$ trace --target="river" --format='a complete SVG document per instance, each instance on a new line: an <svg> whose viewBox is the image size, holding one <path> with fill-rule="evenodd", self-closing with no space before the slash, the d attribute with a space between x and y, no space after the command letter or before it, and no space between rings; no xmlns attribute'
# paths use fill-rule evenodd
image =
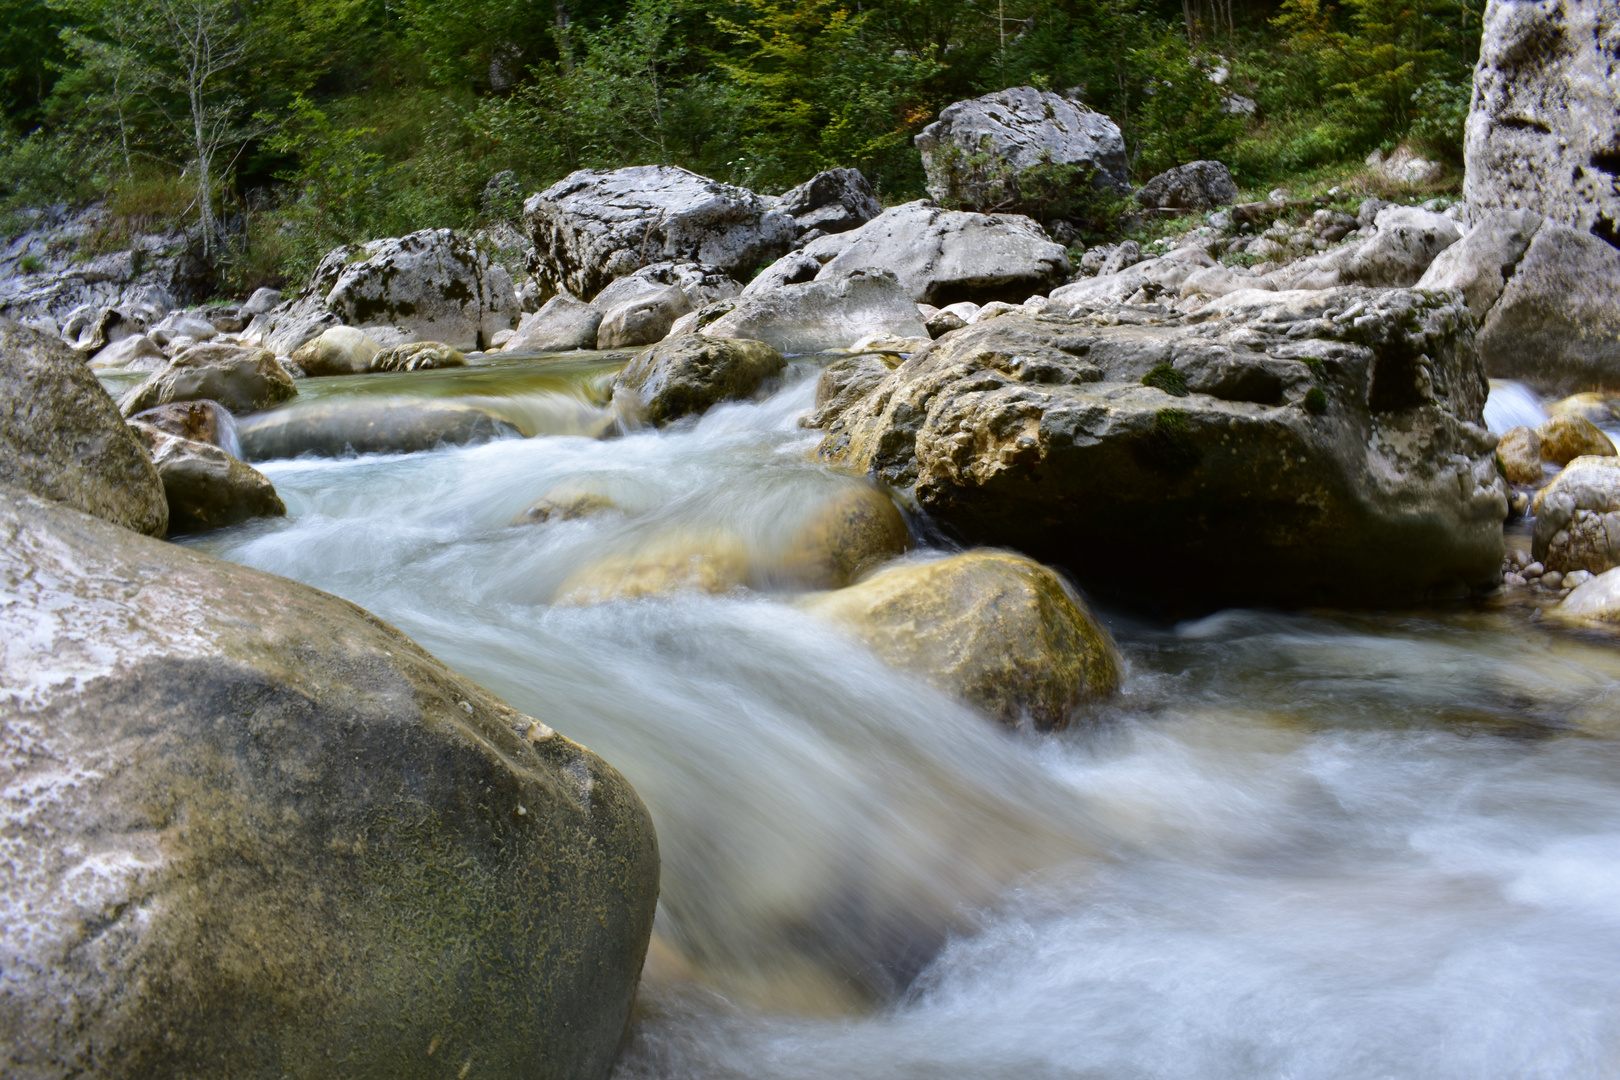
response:
<svg viewBox="0 0 1620 1080"><path fill-rule="evenodd" d="M633 781L658 825L664 883L655 938L621 1078L1390 1078L1602 1077L1620 1075L1620 656L1610 639L1551 629L1509 600L1391 613L1227 611L1173 626L1099 608L1127 660L1124 691L1057 736L1005 732L796 608L793 593L765 588L591 604L570 601L567 584L599 560L677 535L722 535L755 549L771 546L802 507L849 479L813 459L817 436L796 423L812 407L814 365L800 362L766 399L717 407L692 425L598 441L608 360L586 357L300 384L305 397L409 393L479 402L532 436L422 453L262 462L290 513L189 541L220 556L311 583L377 612L459 671L599 753ZM618 509L572 520L511 524L538 496L561 486L606 494ZM1536 414L1541 404L1520 387L1492 394L1492 424ZM940 557L945 545L914 519L915 559Z"/></svg>

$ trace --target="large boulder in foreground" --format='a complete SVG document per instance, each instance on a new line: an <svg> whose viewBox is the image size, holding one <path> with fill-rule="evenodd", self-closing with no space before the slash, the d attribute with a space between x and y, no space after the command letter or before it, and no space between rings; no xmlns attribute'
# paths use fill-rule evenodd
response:
<svg viewBox="0 0 1620 1080"><path fill-rule="evenodd" d="M973 213L943 210L922 200L892 208L856 230L813 240L803 251L823 265L817 280L835 279L858 269L873 267L892 271L914 301L941 307L964 300L980 303L996 300L1017 303L1067 282L1072 269L1066 248L1053 242L1036 222L1018 215Z"/></svg>
<svg viewBox="0 0 1620 1080"><path fill-rule="evenodd" d="M490 348L495 333L515 328L522 313L509 272L465 235L448 229L419 231L403 237L382 239L328 253L316 271L307 294L321 296L324 307L346 325L370 329L371 336L385 345L416 341L437 341L461 350Z"/></svg>
<svg viewBox="0 0 1620 1080"><path fill-rule="evenodd" d="M1074 184L1128 192L1126 150L1120 129L1111 119L1061 95L1027 86L1007 89L947 106L936 120L915 137L927 175L927 188L933 199L950 206L1005 206L1015 212L1038 211L1018 199L1031 186L1041 189L1048 185L1034 174L1057 167L1071 173Z"/></svg>
<svg viewBox="0 0 1620 1080"><path fill-rule="evenodd" d="M168 526L168 511L162 483L138 440L127 427L116 405L80 356L58 338L5 318L0 323L0 483L55 500L110 522L148 535L163 536Z"/></svg>
<svg viewBox="0 0 1620 1080"><path fill-rule="evenodd" d="M700 333L716 337L737 337L764 341L783 352L800 354L850 347L865 338L881 334L905 338L927 338L927 331L916 305L892 272L868 268L857 269L804 283L752 291L739 298L732 309L704 327Z"/></svg>
<svg viewBox="0 0 1620 1080"><path fill-rule="evenodd" d="M236 414L254 412L288 401L298 394L292 377L268 349L210 343L186 349L123 395L118 404L125 417L173 402L211 400Z"/></svg>
<svg viewBox="0 0 1620 1080"><path fill-rule="evenodd" d="M1620 188L1615 185L1620 167L1620 108L1616 108L1616 59L1620 54L1620 8L1611 0L1491 0L1487 5L1465 142L1464 196L1473 222L1494 211L1528 209L1579 232L1620 243Z"/></svg>
<svg viewBox="0 0 1620 1080"><path fill-rule="evenodd" d="M1418 285L1422 288L1455 288L1463 291L1479 325L1478 348L1491 377L1521 379L1545 394L1559 395L1620 384L1620 251L1592 234L1557 223L1531 211L1498 211L1484 214L1466 238L1437 257Z"/></svg>
<svg viewBox="0 0 1620 1080"><path fill-rule="evenodd" d="M22 494L0 498L0 586L13 600L0 609L4 685L0 726L11 752L0 765L8 808L0 1074L38 1078L220 1075L275 1080L289 1075L435 1077L464 1072L598 1080L608 1074L626 1024L658 897L658 856L650 815L626 781L601 759L450 671L401 634L353 605L299 584L136 535Z"/></svg>
<svg viewBox="0 0 1620 1080"><path fill-rule="evenodd" d="M1012 547L1068 569L1091 588L1186 610L1232 603L1365 605L1461 594L1498 584L1507 501L1481 414L1488 386L1472 342L1472 320L1456 294L1350 288L1317 292L1232 294L1201 309L1192 325L1138 308L1074 318L1004 314L934 341L841 415L824 417L823 455L913 489L919 506L970 541Z"/></svg>
<svg viewBox="0 0 1620 1080"><path fill-rule="evenodd" d="M1032 726L1039 730L1063 729L1081 702L1112 693L1120 686L1122 663L1112 638L1056 573L1031 560L1005 552L973 551L931 563L902 565L885 569L852 586L808 599L801 605L811 613L836 623L867 642L884 661L927 679L1010 726Z"/></svg>
<svg viewBox="0 0 1620 1080"><path fill-rule="evenodd" d="M762 341L700 334L684 336L655 346L636 356L615 378L613 392L615 408L627 422L642 420L658 425L701 413L719 402L744 398L754 393L766 379L781 373L787 363L781 352Z"/></svg>
<svg viewBox="0 0 1620 1080"><path fill-rule="evenodd" d="M794 238L793 220L751 191L715 181L673 166L638 166L606 172L580 169L525 202L524 219L536 252L532 269L547 291L564 291L588 301L616 278L626 276L649 264L661 262L693 263L717 267L735 279L746 280L754 269L784 253Z"/></svg>

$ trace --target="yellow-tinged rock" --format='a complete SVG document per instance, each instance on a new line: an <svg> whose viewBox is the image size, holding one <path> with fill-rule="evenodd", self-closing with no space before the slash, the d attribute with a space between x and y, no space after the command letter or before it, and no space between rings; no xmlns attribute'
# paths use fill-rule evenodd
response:
<svg viewBox="0 0 1620 1080"><path fill-rule="evenodd" d="M1011 726L1027 722L1044 731L1065 728L1074 708L1084 700L1113 693L1121 682L1121 660L1113 640L1056 572L1032 560L1002 551L976 550L932 563L903 565L883 570L856 585L805 599L802 606L811 613L840 625L865 641L888 664L917 674Z"/></svg>
<svg viewBox="0 0 1620 1080"><path fill-rule="evenodd" d="M658 537L635 549L607 555L571 574L557 590L557 604L579 605L645 597L666 596L685 591L718 594L749 583L752 568L749 550L737 537L723 532L685 531Z"/></svg>
<svg viewBox="0 0 1620 1080"><path fill-rule="evenodd" d="M1604 457L1617 455L1617 450L1608 437L1590 421L1581 416L1567 413L1553 416L1536 430L1541 442L1541 459L1563 466L1582 456Z"/></svg>
<svg viewBox="0 0 1620 1080"><path fill-rule="evenodd" d="M1548 413L1552 415L1576 415L1596 424L1611 422L1616 419L1615 405L1617 400L1614 395L1598 392L1585 392L1570 396L1547 406Z"/></svg>
<svg viewBox="0 0 1620 1080"><path fill-rule="evenodd" d="M1517 426L1503 433L1497 448L1497 458L1502 467L1504 476L1511 482L1522 484L1539 483L1543 478L1540 437L1535 430L1525 426Z"/></svg>
<svg viewBox="0 0 1620 1080"><path fill-rule="evenodd" d="M788 585L806 589L833 589L845 587L876 565L903 553L909 545L909 534L905 521L891 499L875 486L862 482L842 490L816 507L775 556L767 561L767 577Z"/></svg>

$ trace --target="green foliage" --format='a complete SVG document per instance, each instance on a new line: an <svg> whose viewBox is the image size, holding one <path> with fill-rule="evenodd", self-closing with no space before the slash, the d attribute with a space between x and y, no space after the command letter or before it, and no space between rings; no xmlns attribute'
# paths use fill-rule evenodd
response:
<svg viewBox="0 0 1620 1080"><path fill-rule="evenodd" d="M1319 387L1311 387L1305 395L1304 402L1306 409L1313 414L1320 415L1327 413L1328 403L1324 390Z"/></svg>
<svg viewBox="0 0 1620 1080"><path fill-rule="evenodd" d="M40 256L28 255L19 260L17 265L19 270L25 274L33 274L38 272L44 268L44 261Z"/></svg>
<svg viewBox="0 0 1620 1080"><path fill-rule="evenodd" d="M1190 395L1185 375L1166 362L1157 366L1141 379L1141 385L1156 388L1174 397L1185 397Z"/></svg>
<svg viewBox="0 0 1620 1080"><path fill-rule="evenodd" d="M1149 45L1131 50L1128 60L1140 84L1140 101L1133 118L1135 164L1145 177L1191 160L1224 158L1230 146L1244 129L1242 118L1223 112L1224 92L1209 79L1208 62L1201 63L1181 35L1166 29Z"/></svg>

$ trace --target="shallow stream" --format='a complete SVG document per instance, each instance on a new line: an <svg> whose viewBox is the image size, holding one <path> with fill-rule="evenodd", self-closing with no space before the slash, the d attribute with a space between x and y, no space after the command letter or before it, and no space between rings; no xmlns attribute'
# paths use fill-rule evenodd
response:
<svg viewBox="0 0 1620 1080"><path fill-rule="evenodd" d="M1468 1078L1620 1077L1620 653L1612 641L1546 628L1529 609L1500 602L1388 614L1228 612L1173 626L1100 609L1128 660L1124 692L1055 737L1005 732L804 613L768 577L754 589L591 604L569 600L568 583L602 558L681 536L722 536L753 551L775 546L802 508L849 479L814 461L815 435L796 426L813 402L813 368L802 364L765 400L716 408L692 425L605 441L583 436L610 364L589 358L300 384L305 397L382 392L426 394L489 405L533 436L423 453L257 463L288 503L287 519L250 524L192 542L225 557L307 582L364 605L509 702L595 750L630 778L654 814L665 869L657 936L620 1077L743 1078ZM618 509L570 520L511 524L539 496L562 486L605 493ZM1530 414L1540 404L1497 392L1495 413ZM923 532L913 559L944 551Z"/></svg>

